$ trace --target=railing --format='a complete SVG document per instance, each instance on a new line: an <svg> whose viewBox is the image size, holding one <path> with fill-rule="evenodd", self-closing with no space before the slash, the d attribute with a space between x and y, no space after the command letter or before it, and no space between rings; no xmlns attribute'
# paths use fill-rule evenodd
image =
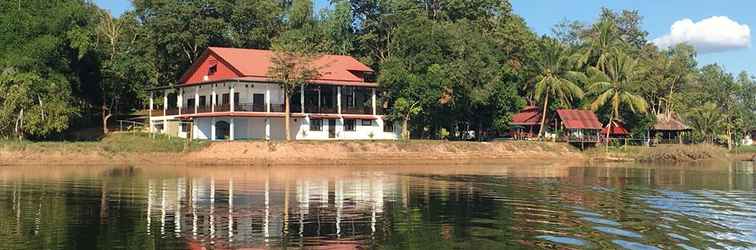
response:
<svg viewBox="0 0 756 250"><path fill-rule="evenodd" d="M190 106L192 107L187 107L181 108L181 113L182 115L189 114L193 114L195 113L195 109L194 106Z"/></svg>
<svg viewBox="0 0 756 250"><path fill-rule="evenodd" d="M198 106L197 109L197 113L208 113L212 112L212 107L210 106Z"/></svg>
<svg viewBox="0 0 756 250"><path fill-rule="evenodd" d="M154 117L163 116L164 114L162 109L154 109L150 111L147 111L151 113L149 114Z"/></svg>
<svg viewBox="0 0 756 250"><path fill-rule="evenodd" d="M270 104L270 112L284 112L285 110L285 105L283 104Z"/></svg>
<svg viewBox="0 0 756 250"><path fill-rule="evenodd" d="M568 142L599 142L599 136L595 136L585 135L583 136L567 136L562 139Z"/></svg>
<svg viewBox="0 0 756 250"><path fill-rule="evenodd" d="M165 114L169 116L172 115L178 115L179 111L179 109L177 108L170 108L165 110Z"/></svg>
<svg viewBox="0 0 756 250"><path fill-rule="evenodd" d="M237 104L235 107L235 111L242 112L266 112L265 104L264 104L263 104L241 103L243 104Z"/></svg>
<svg viewBox="0 0 756 250"><path fill-rule="evenodd" d="M343 107L342 109L342 113L349 114L372 114L372 107Z"/></svg>
<svg viewBox="0 0 756 250"><path fill-rule="evenodd" d="M308 113L315 113L330 114L334 114L338 112L338 109L335 107L327 107L309 106L305 106L305 112Z"/></svg>
<svg viewBox="0 0 756 250"><path fill-rule="evenodd" d="M230 104L220 104L215 106L215 112L229 112L230 110Z"/></svg>
<svg viewBox="0 0 756 250"><path fill-rule="evenodd" d="M125 120L118 120L119 126L119 131L122 132L126 132L130 131L133 132L140 131L144 131L146 128L145 123L133 121Z"/></svg>

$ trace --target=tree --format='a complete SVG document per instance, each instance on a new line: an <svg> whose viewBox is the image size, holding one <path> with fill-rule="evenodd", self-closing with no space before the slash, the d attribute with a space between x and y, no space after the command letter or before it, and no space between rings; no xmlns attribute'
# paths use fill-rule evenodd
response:
<svg viewBox="0 0 756 250"><path fill-rule="evenodd" d="M533 96L535 100L543 102L541 125L538 136L542 138L545 131L546 114L548 114L549 100L554 99L562 106L570 106L573 101L584 96L584 92L574 81L585 78L584 74L572 70L574 65L570 60L571 54L569 49L555 40L550 38L544 38L541 47L541 59L537 65L539 73L534 80Z"/></svg>
<svg viewBox="0 0 756 250"><path fill-rule="evenodd" d="M595 67L601 70L605 68L606 61L612 51L618 44L620 40L616 34L616 27L613 22L607 21L603 21L593 25L593 29L585 39L584 37L585 42L582 51L577 55L579 56L578 61L581 65L587 65Z"/></svg>
<svg viewBox="0 0 756 250"><path fill-rule="evenodd" d="M49 134L61 132L67 128L70 117L78 111L70 105L72 101L68 84L62 75L51 75L45 78L32 72L19 72L13 68L6 68L0 74L0 119L0 136L4 137L12 134L20 140L29 136L45 136Z"/></svg>
<svg viewBox="0 0 756 250"><path fill-rule="evenodd" d="M312 62L316 59L315 55L306 51L294 49L279 45L274 48L274 54L271 60L271 65L268 73L272 79L276 80L281 86L282 92L284 93L285 111L284 119L286 139L287 141L291 140L290 127L290 98L298 88L304 88L308 81L317 78L319 74L318 69L313 66Z"/></svg>
<svg viewBox="0 0 756 250"><path fill-rule="evenodd" d="M607 141L610 135L612 121L616 120L620 120L620 109L623 105L628 108L634 113L636 112L645 113L648 105L642 97L632 92L633 87L641 84L643 72L637 61L624 54L618 52L607 58L605 72L593 67L589 68L590 83L588 88L588 92L596 96L594 100L590 105L592 110L596 111L608 104L610 107L610 113L608 121L608 127L606 135Z"/></svg>

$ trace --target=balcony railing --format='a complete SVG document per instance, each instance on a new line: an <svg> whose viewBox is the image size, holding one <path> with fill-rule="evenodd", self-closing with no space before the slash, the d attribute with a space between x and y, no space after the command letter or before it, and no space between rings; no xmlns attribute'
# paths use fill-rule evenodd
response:
<svg viewBox="0 0 756 250"><path fill-rule="evenodd" d="M285 110L285 105L283 104L270 104L270 112L284 112Z"/></svg>
<svg viewBox="0 0 756 250"><path fill-rule="evenodd" d="M192 107L185 107L181 108L181 113L182 115L189 114L193 114L195 113L195 109L194 106L190 106Z"/></svg>
<svg viewBox="0 0 756 250"><path fill-rule="evenodd" d="M229 112L230 110L230 104L220 104L215 106L215 112Z"/></svg>
<svg viewBox="0 0 756 250"><path fill-rule="evenodd" d="M347 114L372 114L372 107L343 107L342 109L342 113Z"/></svg>
<svg viewBox="0 0 756 250"><path fill-rule="evenodd" d="M207 113L212 112L212 107L210 106L198 106L197 108L197 112L200 113Z"/></svg>
<svg viewBox="0 0 756 250"><path fill-rule="evenodd" d="M240 103L242 104L237 104L235 107L235 111L240 112L266 112L265 104L260 104L244 103Z"/></svg>
<svg viewBox="0 0 756 250"><path fill-rule="evenodd" d="M305 112L308 113L317 113L330 114L334 114L338 112L338 109L335 107L327 107L309 106L305 106Z"/></svg>
<svg viewBox="0 0 756 250"><path fill-rule="evenodd" d="M166 115L170 116L173 115L178 115L179 111L179 109L177 108L169 108L165 110Z"/></svg>

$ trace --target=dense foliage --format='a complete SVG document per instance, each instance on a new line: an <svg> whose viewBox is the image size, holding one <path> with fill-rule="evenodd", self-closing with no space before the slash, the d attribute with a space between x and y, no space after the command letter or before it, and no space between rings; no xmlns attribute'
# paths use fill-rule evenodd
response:
<svg viewBox="0 0 756 250"><path fill-rule="evenodd" d="M733 143L756 124L756 79L746 72L734 76L718 65L697 66L695 49L685 44L663 51L650 44L639 12L602 10L594 24L567 21L555 26L552 36L538 37L515 12L507 1L493 0L332 0L330 9L315 11L312 0L187 0L183 1L133 0L134 9L116 18L85 0L55 1L28 1L5 1L0 4L2 22L0 40L0 137L59 138L73 130L91 127L104 127L110 117L128 114L145 107L145 88L174 84L180 76L208 46L227 46L249 48L294 48L298 51L352 55L379 71L383 107L387 109L391 119L406 125L404 135L425 138L441 138L467 135L467 131L487 132L507 130L511 115L526 105L537 105L551 111L559 107L595 109L604 124L611 119L622 120L640 137L660 114L676 113L694 128L696 141Z"/></svg>

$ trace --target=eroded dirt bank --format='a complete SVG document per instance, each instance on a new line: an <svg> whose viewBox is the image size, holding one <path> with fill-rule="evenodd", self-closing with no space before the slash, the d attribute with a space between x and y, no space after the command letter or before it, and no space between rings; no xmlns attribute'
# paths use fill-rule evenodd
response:
<svg viewBox="0 0 756 250"><path fill-rule="evenodd" d="M0 150L0 165L178 165L260 166L283 165L393 165L452 164L478 164L551 162L580 163L586 161L586 157L578 151L564 144L521 142L492 142L488 143L424 141L400 142L278 142L249 141L247 142L221 142L213 143L202 149L190 152L172 153L157 153L145 152L115 153L96 150L83 151L49 150L43 152L24 150L16 151Z"/></svg>

